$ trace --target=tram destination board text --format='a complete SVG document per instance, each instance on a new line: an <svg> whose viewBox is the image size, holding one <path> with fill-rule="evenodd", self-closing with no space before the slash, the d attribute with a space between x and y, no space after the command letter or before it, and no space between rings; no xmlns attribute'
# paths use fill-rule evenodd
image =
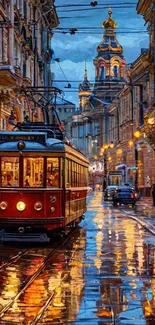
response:
<svg viewBox="0 0 155 325"><path fill-rule="evenodd" d="M22 135L18 134L19 135L15 134L16 135L12 134L0 134L0 142L5 141L18 141L22 140L27 141L35 141L41 143L45 143L46 141L45 135L44 134L40 135L36 134L38 135L32 135L20 134Z"/></svg>

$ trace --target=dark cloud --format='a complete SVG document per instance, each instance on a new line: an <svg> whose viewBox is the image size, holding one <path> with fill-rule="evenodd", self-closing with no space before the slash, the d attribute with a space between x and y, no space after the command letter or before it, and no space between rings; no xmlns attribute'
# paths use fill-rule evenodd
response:
<svg viewBox="0 0 155 325"><path fill-rule="evenodd" d="M96 49L102 38L104 31L101 27L99 34L95 33L95 28L100 28L103 22L108 16L108 9L75 11L73 12L65 12L66 9L73 9L73 7L66 8L63 4L88 4L89 2L85 0L75 0L74 2L70 0L56 0L54 5L58 6L62 5L64 7L62 8L57 7L57 12L59 17L64 17L60 21L59 27L64 28L80 28L89 27L93 28L93 32L77 34L73 35L67 34L54 33L52 41L52 47L55 53L55 56L60 58L60 62L67 79L69 80L73 78L77 80L82 80L84 71L84 60L87 60L89 71L89 75L91 79L94 79L95 73L93 64L93 60L97 54ZM118 27L116 30L118 42L124 47L124 56L127 62L133 62L140 54L142 48L147 48L148 44L148 34L141 31L146 31L146 27L144 27L144 21L141 15L137 15L136 6L132 8L113 8L113 19L118 23ZM59 66L56 63L52 65L52 70L55 74L55 80L65 79ZM71 92L66 95L66 99L72 100L77 103L77 91L74 93ZM113 0L110 2L117 4L124 3L124 0ZM64 88L62 83L57 83L57 86ZM104 0L99 0L98 3L100 5L104 3ZM128 0L128 4L134 0ZM108 3L108 0L105 2Z"/></svg>

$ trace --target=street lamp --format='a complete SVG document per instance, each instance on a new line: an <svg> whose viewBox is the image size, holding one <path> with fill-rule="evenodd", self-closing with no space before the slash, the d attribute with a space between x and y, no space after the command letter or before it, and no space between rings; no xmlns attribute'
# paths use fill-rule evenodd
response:
<svg viewBox="0 0 155 325"><path fill-rule="evenodd" d="M138 152L137 143L135 143L135 165L136 169L135 178L135 189L137 193L138 191Z"/></svg>
<svg viewBox="0 0 155 325"><path fill-rule="evenodd" d="M136 141L135 142L134 146L135 158L135 165L136 169L135 178L135 189L138 193L138 171L139 173L138 168L138 159L139 161L138 153L138 149ZM141 135L140 131L138 130L133 133L135 134L133 134L136 139L139 139Z"/></svg>
<svg viewBox="0 0 155 325"><path fill-rule="evenodd" d="M105 150L104 153L104 172L103 187L103 192L106 188L107 184L107 150Z"/></svg>
<svg viewBox="0 0 155 325"><path fill-rule="evenodd" d="M134 144L134 148L135 168L136 166L135 175L135 189L138 193L138 180L139 172L138 167L139 169L138 164L139 159L138 154L138 148L137 143L135 140ZM136 131L135 131L133 135L136 140L139 139L141 135L140 131L138 130Z"/></svg>
<svg viewBox="0 0 155 325"><path fill-rule="evenodd" d="M112 149L114 146L113 142L108 143L110 144L104 144L103 149L103 154L104 168L104 172L103 187L103 191L106 189L107 185L107 177L108 171L107 160L108 162L107 151L108 149Z"/></svg>

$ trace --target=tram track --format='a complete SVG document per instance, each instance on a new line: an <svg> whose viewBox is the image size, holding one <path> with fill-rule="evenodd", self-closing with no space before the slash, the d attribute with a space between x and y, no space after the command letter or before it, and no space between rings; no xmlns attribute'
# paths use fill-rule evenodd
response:
<svg viewBox="0 0 155 325"><path fill-rule="evenodd" d="M31 325L36 325L41 321L42 317L47 309L54 299L56 294L56 288L55 288L46 301L40 310L38 314L35 318L30 324ZM75 249L72 254L67 264L69 266L71 263L74 257L75 252L76 254L77 249ZM67 278L68 274L66 276L66 274L62 277L61 282L62 283ZM81 233L80 237L82 237L83 231L84 233L85 228L84 227Z"/></svg>
<svg viewBox="0 0 155 325"><path fill-rule="evenodd" d="M23 282L23 286L19 292L11 299L9 301L0 311L0 320L4 321L2 320L3 317L18 300L30 286L39 276L44 270L51 261L54 255L58 252L63 248L64 250L64 247L63 246L67 244L67 243L73 235L77 228L75 228L67 237L61 244L52 250L47 256L40 266L26 282ZM38 324L42 316L48 307L55 295L55 290L51 291L53 292L47 297L46 301L34 319L30 324L33 325ZM19 256L18 256L17 260L26 253L26 251L24 253ZM65 274L64 277L60 280L63 281L64 281L66 276ZM69 264L73 257L73 256L74 255L72 255L69 262ZM29 250L27 250L28 254L29 252ZM12 262L10 261L11 262L7 264L9 264Z"/></svg>
<svg viewBox="0 0 155 325"><path fill-rule="evenodd" d="M29 251L29 249L24 250L23 252L19 252L19 253L15 255L10 258L9 262L6 262L1 265L0 266L0 271L6 268L16 262L22 257L28 253Z"/></svg>
<svg viewBox="0 0 155 325"><path fill-rule="evenodd" d="M137 222L147 230L153 235L155 236L155 227L148 222L146 222L142 216L138 216L131 214L125 210L124 209L120 210L127 215L133 220Z"/></svg>

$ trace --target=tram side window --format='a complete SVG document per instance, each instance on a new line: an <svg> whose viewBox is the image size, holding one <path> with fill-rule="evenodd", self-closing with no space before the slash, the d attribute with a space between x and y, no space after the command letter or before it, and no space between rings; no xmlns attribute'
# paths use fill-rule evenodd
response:
<svg viewBox="0 0 155 325"><path fill-rule="evenodd" d="M86 169L87 168L83 167L83 184L85 187L86 183Z"/></svg>
<svg viewBox="0 0 155 325"><path fill-rule="evenodd" d="M84 183L84 168L85 167L81 166L81 184L83 187Z"/></svg>
<svg viewBox="0 0 155 325"><path fill-rule="evenodd" d="M2 187L19 187L19 158L17 157L2 157L1 160L1 177Z"/></svg>
<svg viewBox="0 0 155 325"><path fill-rule="evenodd" d="M59 179L59 159L57 158L47 158L47 171L46 186L49 187L59 187L60 180Z"/></svg>
<svg viewBox="0 0 155 325"><path fill-rule="evenodd" d="M79 172L79 168L80 168L79 164L77 164L77 184L78 188L80 185Z"/></svg>
<svg viewBox="0 0 155 325"><path fill-rule="evenodd" d="M87 167L85 168L86 172L86 185L88 185L88 168Z"/></svg>
<svg viewBox="0 0 155 325"><path fill-rule="evenodd" d="M81 181L81 165L79 165L79 186L82 186Z"/></svg>
<svg viewBox="0 0 155 325"><path fill-rule="evenodd" d="M69 181L69 161L70 160L66 159L66 166L65 170L66 180L66 187L69 187L70 186Z"/></svg>
<svg viewBox="0 0 155 325"><path fill-rule="evenodd" d="M76 163L74 162L72 162L72 186L75 187L76 187Z"/></svg>
<svg viewBox="0 0 155 325"><path fill-rule="evenodd" d="M72 173L71 160L69 160L69 186L71 186L72 182Z"/></svg>
<svg viewBox="0 0 155 325"><path fill-rule="evenodd" d="M23 183L26 188L27 187L43 187L43 180L44 162L44 158L38 157L36 158L24 158L24 173L23 178L24 176Z"/></svg>

